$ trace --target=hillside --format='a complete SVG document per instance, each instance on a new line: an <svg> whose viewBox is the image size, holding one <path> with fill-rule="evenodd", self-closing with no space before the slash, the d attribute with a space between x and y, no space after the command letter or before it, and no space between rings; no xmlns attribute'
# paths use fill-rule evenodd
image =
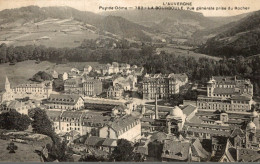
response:
<svg viewBox="0 0 260 164"><path fill-rule="evenodd" d="M29 6L16 9L11 9L0 11L0 44L5 43L11 45L20 46L31 44L60 47L77 47L85 39L94 39L98 37L109 37L118 35L119 38L126 37L144 41L149 41L150 37L143 33L143 30L149 29L119 17L106 17L89 12L81 11L68 7L45 7Z"/></svg>
<svg viewBox="0 0 260 164"><path fill-rule="evenodd" d="M248 56L255 55L260 53L260 39L259 41L260 35L260 11L256 11L238 21L225 25L216 29L215 33L217 33L215 36L207 40L208 41L199 48L199 52L208 54L216 56L221 56L232 57L241 55L244 56ZM214 34L214 32L212 32L208 34Z"/></svg>
<svg viewBox="0 0 260 164"><path fill-rule="evenodd" d="M200 13L191 11L181 10L129 10L125 11L113 11L100 13L104 16L119 16L124 18L130 21L146 27L148 27L156 31L157 35L159 33L168 35L168 36L176 38L184 38L188 39L192 37L194 33L202 34L206 32L210 29L214 29L226 24L239 20L246 16L248 14L243 14L235 16L225 17L205 17Z"/></svg>
<svg viewBox="0 0 260 164"><path fill-rule="evenodd" d="M121 17L113 16L109 16L105 17L99 26L100 29L111 33L116 34L122 37L137 39L139 39L145 41L150 41L151 39L150 37L146 35L143 31L145 30L150 31L150 29L146 27L133 23Z"/></svg>

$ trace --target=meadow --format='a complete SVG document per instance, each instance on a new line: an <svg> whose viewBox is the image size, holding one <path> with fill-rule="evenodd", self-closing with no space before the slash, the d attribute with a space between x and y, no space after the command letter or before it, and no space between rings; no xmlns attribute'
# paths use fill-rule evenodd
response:
<svg viewBox="0 0 260 164"><path fill-rule="evenodd" d="M19 46L30 45L44 45L48 47L54 47L58 48L67 47L71 48L80 46L84 39L95 39L101 36L94 31L90 30L83 24L77 21L68 19L63 20L55 19L48 19L41 22L35 23L27 23L21 26L18 26L12 29L0 31L0 44L5 43L9 45Z"/></svg>
<svg viewBox="0 0 260 164"><path fill-rule="evenodd" d="M36 149L39 150L39 147L37 146L32 145L28 144L16 143L15 144L18 148L15 152L14 154L9 152L7 149L7 147L10 142L10 141L0 139L0 147L1 151L0 156L0 161L3 162L41 162L39 155L34 152Z"/></svg>

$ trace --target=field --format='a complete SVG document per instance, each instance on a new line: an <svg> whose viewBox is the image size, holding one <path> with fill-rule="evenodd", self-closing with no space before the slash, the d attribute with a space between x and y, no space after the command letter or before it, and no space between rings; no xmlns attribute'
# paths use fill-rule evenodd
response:
<svg viewBox="0 0 260 164"><path fill-rule="evenodd" d="M35 152L34 154L34 150L39 150L39 147L35 147L34 145L24 144L19 143L15 143L16 146L18 146L18 148L14 154L10 154L8 150L7 151L7 147L10 142L11 141L1 140L0 141L0 147L1 151L0 156L0 161L3 162L41 162L40 158Z"/></svg>
<svg viewBox="0 0 260 164"><path fill-rule="evenodd" d="M18 26L14 28L7 30L0 31L0 44L5 43L9 45L19 46L30 45L44 45L48 47L59 47L57 48L66 47L75 47L80 46L81 42L85 39L95 39L101 36L96 32L89 29L83 24L77 21L69 19L62 20L56 19L48 19L41 22L35 23L27 23L21 26Z"/></svg>
<svg viewBox="0 0 260 164"><path fill-rule="evenodd" d="M203 54L193 52L193 51L186 50L184 49L180 49L172 47L166 47L162 48L158 48L157 51L164 51L168 53L171 53L177 56L186 56L193 57L198 60L198 59L202 57L211 59L216 60L217 60L217 61L221 59L221 58L216 57Z"/></svg>
<svg viewBox="0 0 260 164"><path fill-rule="evenodd" d="M83 70L84 66L89 65L93 67L100 65L99 63L95 62L70 62L66 64L60 64L56 65L56 63L52 63L50 62L44 61L38 64L36 64L34 60L27 60L29 61L19 62L14 65L9 65L9 63L1 64L0 67L0 90L3 90L6 76L8 77L11 84L11 87L21 83L25 83L28 82L29 78L30 78L39 71L44 71L48 72L54 70L58 72L60 74L70 71L73 67L80 69L78 70Z"/></svg>

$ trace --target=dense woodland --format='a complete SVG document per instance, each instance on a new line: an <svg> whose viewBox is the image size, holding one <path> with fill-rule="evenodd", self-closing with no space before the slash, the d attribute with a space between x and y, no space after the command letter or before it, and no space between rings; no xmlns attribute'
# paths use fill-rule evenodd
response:
<svg viewBox="0 0 260 164"><path fill-rule="evenodd" d="M258 56L247 58L240 56L228 59L224 57L222 60L218 61L206 58L201 58L198 60L192 57L177 56L173 54L163 53L156 55L155 48L145 45L138 49L125 49L121 48L115 49L100 48L95 50L91 50L88 48L47 48L43 46L23 46L15 47L2 44L0 47L0 63L13 62L18 62L26 60L45 60L53 62L59 62L65 59L68 61L82 62L86 61L91 62L110 63L114 61L125 63L134 64L138 66L143 66L145 69L144 73L186 73L191 81L206 82L212 75L222 75L229 76L236 75L245 78L249 78L253 82L255 97L260 95L259 87L260 75L260 57Z"/></svg>
<svg viewBox="0 0 260 164"><path fill-rule="evenodd" d="M198 50L199 52L216 56L224 57L222 56L231 57L238 56L240 55L245 57L259 54L260 52L260 15L260 10L252 13L247 17L235 22L232 22L221 27L215 28L217 29L212 29L208 30L208 36L217 34L215 37L208 39L206 43L201 46ZM203 33L199 32L198 35L195 35L195 38L202 37Z"/></svg>

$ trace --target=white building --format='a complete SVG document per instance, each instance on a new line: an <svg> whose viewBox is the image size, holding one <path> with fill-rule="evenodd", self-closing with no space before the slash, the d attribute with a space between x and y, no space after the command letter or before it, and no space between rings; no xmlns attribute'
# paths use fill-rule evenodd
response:
<svg viewBox="0 0 260 164"><path fill-rule="evenodd" d="M74 95L60 94L51 94L47 101L46 105L47 105L49 109L57 109L74 110L78 110L83 108L84 106L84 101L82 97L78 95Z"/></svg>
<svg viewBox="0 0 260 164"><path fill-rule="evenodd" d="M125 139L134 142L141 138L141 124L140 119L129 115L126 115L126 116L119 118L115 118L115 120L110 123L106 126L102 128L101 128L99 133L102 138L121 139Z"/></svg>

